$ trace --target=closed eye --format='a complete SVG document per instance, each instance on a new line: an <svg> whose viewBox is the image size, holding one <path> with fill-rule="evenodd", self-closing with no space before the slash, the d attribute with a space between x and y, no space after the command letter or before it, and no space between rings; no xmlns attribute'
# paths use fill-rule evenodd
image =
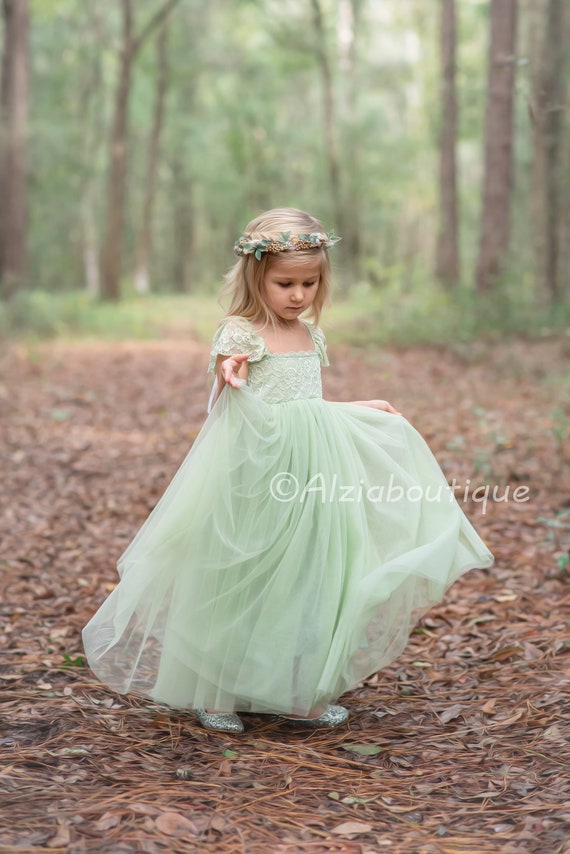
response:
<svg viewBox="0 0 570 854"><path fill-rule="evenodd" d="M294 283L290 282L277 282L277 286L285 288L289 287ZM315 280L313 281L309 281L303 282L303 286L306 287L311 287L318 283L316 282L319 280Z"/></svg>

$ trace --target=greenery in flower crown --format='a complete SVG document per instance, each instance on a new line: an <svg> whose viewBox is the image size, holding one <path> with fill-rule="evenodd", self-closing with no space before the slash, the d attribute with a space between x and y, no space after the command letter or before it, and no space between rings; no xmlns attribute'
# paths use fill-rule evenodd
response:
<svg viewBox="0 0 570 854"><path fill-rule="evenodd" d="M261 260L263 253L276 254L285 251L297 251L323 247L329 248L335 245L341 238L332 232L327 233L317 232L306 234L291 235L291 232L281 232L277 238L248 238L243 236L235 243L234 250L237 255L242 256L254 254L257 260Z"/></svg>

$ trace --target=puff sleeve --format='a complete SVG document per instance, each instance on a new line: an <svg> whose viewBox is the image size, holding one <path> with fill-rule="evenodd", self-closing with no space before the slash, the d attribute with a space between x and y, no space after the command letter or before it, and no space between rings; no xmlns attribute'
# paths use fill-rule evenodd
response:
<svg viewBox="0 0 570 854"><path fill-rule="evenodd" d="M208 370L211 374L216 371L217 355L223 355L228 356L245 353L249 354L249 362L260 361L266 353L266 344L247 320L237 317L229 317L221 325L216 332L213 339Z"/></svg>
<svg viewBox="0 0 570 854"><path fill-rule="evenodd" d="M318 327L308 323L307 326L310 332L314 345L322 366L329 366L329 361L327 355L327 347L326 338L322 330Z"/></svg>

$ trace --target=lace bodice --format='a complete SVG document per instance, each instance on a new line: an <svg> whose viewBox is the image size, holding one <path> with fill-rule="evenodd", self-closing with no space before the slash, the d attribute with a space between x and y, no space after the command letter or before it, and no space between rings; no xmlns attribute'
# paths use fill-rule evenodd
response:
<svg viewBox="0 0 570 854"><path fill-rule="evenodd" d="M271 353L262 336L258 333L250 322L242 318L230 317L218 329L213 340L209 370L215 371L217 355L249 354L247 385L269 403L281 403L293 400L322 397L321 365L328 365L325 336L320 328L306 323L315 349L283 353Z"/></svg>

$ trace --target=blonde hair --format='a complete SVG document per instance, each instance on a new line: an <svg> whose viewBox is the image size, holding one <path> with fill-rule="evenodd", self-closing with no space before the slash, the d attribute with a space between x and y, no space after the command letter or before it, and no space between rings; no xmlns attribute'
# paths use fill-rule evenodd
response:
<svg viewBox="0 0 570 854"><path fill-rule="evenodd" d="M226 285L224 292L230 293L232 297L227 316L243 317L249 320L262 319L264 325L276 323L276 318L267 305L263 290L265 275L283 254L264 253L259 261L254 254L242 255L225 276ZM249 239L279 239L280 234L288 232L295 234L311 233L324 231L320 222L310 214L296 208L277 208L265 212L254 219L246 226L243 236ZM315 324L318 324L322 308L329 299L332 274L327 250L324 246L310 249L287 251L287 260L303 262L319 257L321 262L319 283L316 296L309 310L309 315Z"/></svg>

